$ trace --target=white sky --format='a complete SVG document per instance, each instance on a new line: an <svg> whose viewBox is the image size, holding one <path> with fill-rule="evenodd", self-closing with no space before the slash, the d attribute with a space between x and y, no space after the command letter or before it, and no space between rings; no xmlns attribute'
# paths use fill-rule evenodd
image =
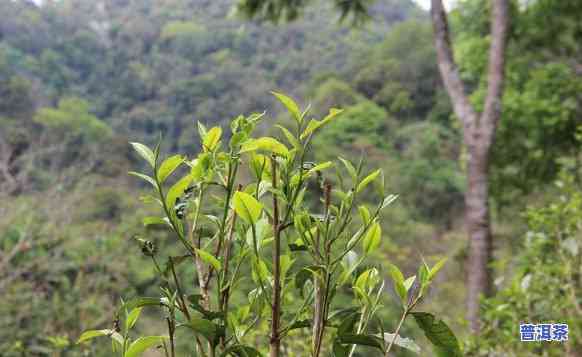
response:
<svg viewBox="0 0 582 357"><path fill-rule="evenodd" d="M431 0L412 0L414 1L421 7L426 10L427 10L430 8L430 4ZM445 8L448 10L450 10L451 6L455 4L458 1L454 0L443 0Z"/></svg>
<svg viewBox="0 0 582 357"><path fill-rule="evenodd" d="M430 1L432 0L412 0L414 1L421 7L426 10L428 10L430 7ZM448 9L450 9L451 4L455 3L457 1L453 0L444 0L445 7ZM39 4L43 2L43 0L32 0L36 3ZM382 0L378 0L380 1Z"/></svg>

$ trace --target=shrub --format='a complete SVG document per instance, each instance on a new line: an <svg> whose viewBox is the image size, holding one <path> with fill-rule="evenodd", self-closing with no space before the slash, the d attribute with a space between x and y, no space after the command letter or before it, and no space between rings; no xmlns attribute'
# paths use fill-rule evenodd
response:
<svg viewBox="0 0 582 357"><path fill-rule="evenodd" d="M514 259L513 273L506 284L495 296L485 299L482 304L483 314L483 332L481 337L469 342L467 350L469 356L557 356L574 355L582 349L582 309L581 305L582 285L580 266L582 260L581 235L582 195L579 184L573 175L562 171L557 182L558 191L551 203L543 207L529 208L525 215L529 228ZM564 343L552 343L542 342L524 343L520 341L520 323L566 323L569 328L569 340Z"/></svg>
<svg viewBox="0 0 582 357"><path fill-rule="evenodd" d="M140 143L132 143L135 150L150 166L152 175L131 172L152 186L154 193L143 200L161 208L162 216L144 217L144 224L164 226L172 232L183 249L181 255L167 257L163 265L155 242L138 237L143 254L152 260L159 275L161 296L134 298L122 304L113 328L87 331L80 337L79 343L98 336L111 336L114 351L123 357L136 356L150 347L161 346L166 356L175 356L178 346L185 346L190 354L201 356L260 356L269 349L271 356L308 354L315 357L332 352L334 356L353 356L357 347L387 356L394 345L418 352L419 348L413 341L398 335L404 320L412 315L441 355L457 356L461 354L457 341L447 326L431 314L414 310L445 260L431 267L423 262L415 276L405 278L397 267L389 263L377 267L364 264L367 256L380 247L382 234L379 222L382 211L396 199L396 195L384 193L383 173L379 170L364 174L362 161L357 166L340 157L335 185L326 174L335 164L331 162L315 163L307 161L312 137L327 124L340 116L342 110L332 109L323 120L306 120L307 111L302 111L292 99L279 93L273 93L294 118L295 126L292 130L278 126L287 144L272 137L252 137L255 128L264 115L240 116L231 122L231 137L227 140L220 127L207 128L199 123L201 150L194 160L176 154L161 161L159 143L153 151ZM390 275L403 312L394 333L386 333L378 314L385 289L381 273L384 267ZM130 338L131 330L145 306L159 307L163 312L168 335ZM359 204L360 195L374 185L380 195L374 208ZM309 331L309 353L301 352L301 345L290 338L301 331ZM338 303L336 298L346 286L353 294L348 305ZM180 268L195 266L196 278L183 278ZM255 333L267 326L269 333ZM184 282L196 280L195 286Z"/></svg>

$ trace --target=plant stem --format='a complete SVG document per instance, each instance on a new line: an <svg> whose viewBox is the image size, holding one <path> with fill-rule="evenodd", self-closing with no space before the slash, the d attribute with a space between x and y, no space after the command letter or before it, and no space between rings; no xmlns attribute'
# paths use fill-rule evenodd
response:
<svg viewBox="0 0 582 357"><path fill-rule="evenodd" d="M228 221L230 204L231 200L238 166L235 161L235 166L229 164L225 198L225 202L223 216L219 230L217 246L214 254L217 258L221 254L223 245L225 239L226 226ZM214 269L211 265L209 271L207 278L207 284L211 280ZM218 290L220 293L221 287L221 280L218 280Z"/></svg>
<svg viewBox="0 0 582 357"><path fill-rule="evenodd" d="M156 270L158 273L162 278L163 279L167 279L164 276L162 271L157 261L157 260L153 254L151 257L156 269Z"/></svg>
<svg viewBox="0 0 582 357"><path fill-rule="evenodd" d="M165 357L169 357L169 354L167 349L166 342L164 341L162 341L162 345L164 350L164 355Z"/></svg>
<svg viewBox="0 0 582 357"><path fill-rule="evenodd" d="M231 226L230 226L225 245L224 258L224 269L222 273L223 277L223 282L226 281L227 275L228 275L230 259L231 251L232 239L234 232L237 216L233 209L233 213L231 222Z"/></svg>
<svg viewBox="0 0 582 357"><path fill-rule="evenodd" d="M202 343L202 342L198 336L198 335L195 336L196 342L197 352L197 356L206 356Z"/></svg>
<svg viewBox="0 0 582 357"><path fill-rule="evenodd" d="M204 196L204 184L201 184L197 200L197 206L194 215L192 226L188 231L189 239L193 247L200 249L201 247L201 231L198 227L199 218L200 216L202 203ZM205 308L209 310L209 304L208 289L205 278L206 276L203 262L199 257L195 250L193 250L192 255L196 268L200 290L202 297L202 303ZM196 231L199 233L196 235Z"/></svg>
<svg viewBox="0 0 582 357"><path fill-rule="evenodd" d="M313 357L319 357L323 340L325 327L325 322L327 318L327 312L329 304L329 287L331 279L331 275L329 271L331 258L331 248L329 236L329 231L330 215L329 208L331 204L331 186L327 181L324 185L323 197L324 201L325 233L323 236L324 240L323 244L324 252L324 256L326 267L325 279L321 279L314 273L315 299L314 324L313 326L314 342ZM316 247L319 251L319 231Z"/></svg>
<svg viewBox="0 0 582 357"><path fill-rule="evenodd" d="M233 209L231 223L225 242L224 255L224 267L221 278L219 275L218 279L225 283L228 277L229 266L230 262L231 248L233 235L235 229L237 216L235 211ZM226 286L225 288L219 290L219 309L224 313L225 319L225 324L228 324L228 319L226 318L228 315L228 304L230 296L230 286ZM242 185L240 183L237 188L237 192L242 189ZM221 343L224 347L225 341L223 337L221 337ZM222 286L222 282L220 285Z"/></svg>
<svg viewBox="0 0 582 357"><path fill-rule="evenodd" d="M395 331L391 341L385 353L385 357L386 357L390 356L388 354L390 351L398 336L400 330L407 316L410 311L411 310L407 307L404 311Z"/></svg>
<svg viewBox="0 0 582 357"><path fill-rule="evenodd" d="M280 338L279 334L280 316L280 297L281 293L280 278L280 232L279 213L278 200L276 194L273 192L273 228L274 240L273 263L273 272L274 284L272 296L272 317L271 328L270 351L270 357L278 357L280 352ZM272 185L273 189L277 190L277 167L276 158L273 154L271 158L272 170Z"/></svg>
<svg viewBox="0 0 582 357"><path fill-rule="evenodd" d="M316 357L319 353L318 351L320 343L320 332L321 322L323 314L322 310L323 298L322 283L320 279L315 272L313 275L314 283L314 292L315 296L314 303L313 329L313 337L312 356Z"/></svg>
<svg viewBox="0 0 582 357"><path fill-rule="evenodd" d="M224 269L222 273L222 279L223 283L226 282L229 270L229 266L232 246L232 241L236 225L237 217L235 210L233 208L231 223L226 240L224 252ZM242 190L242 184L237 185L237 191Z"/></svg>
<svg viewBox="0 0 582 357"><path fill-rule="evenodd" d="M364 306L360 315L360 319L359 319L357 328L356 329L356 333L359 334L362 332L364 323L365 315L367 312L367 306ZM355 351L357 344L356 346L355 344L351 346L350 351L348 355L348 357L352 357Z"/></svg>
<svg viewBox="0 0 582 357"><path fill-rule="evenodd" d="M174 262L171 256L169 258L171 271L173 276L178 294L179 300L182 306L182 310L189 322L191 319L191 317L186 303L185 302L183 293L178 279L175 270L174 266Z"/></svg>
<svg viewBox="0 0 582 357"><path fill-rule="evenodd" d="M194 234L198 227L198 223L201 210L202 201L204 196L204 184L200 184L200 189L197 200L198 202L194 216L194 218L192 226L190 230L189 231L190 238L192 246L196 247L196 243L194 238Z"/></svg>
<svg viewBox="0 0 582 357"><path fill-rule="evenodd" d="M170 343L171 357L175 357L175 353L174 334L174 328L173 323L168 316L167 320L169 335L170 339Z"/></svg>

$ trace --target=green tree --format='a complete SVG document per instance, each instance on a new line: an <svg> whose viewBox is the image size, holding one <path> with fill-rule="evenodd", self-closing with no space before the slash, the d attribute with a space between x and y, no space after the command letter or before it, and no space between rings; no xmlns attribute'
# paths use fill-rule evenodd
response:
<svg viewBox="0 0 582 357"><path fill-rule="evenodd" d="M432 31L429 24L423 21L415 20L411 20L396 24L385 37L380 45L375 46L361 54L355 55L357 59L354 82L355 87L369 99L382 106L401 122L424 119L434 106L436 101L436 93L442 89L436 62L436 55L431 41Z"/></svg>
<svg viewBox="0 0 582 357"><path fill-rule="evenodd" d="M6 53L0 49L0 129L0 175L0 195L16 193L23 188L24 174L22 159L23 154L30 145L33 134L31 118L34 108L34 101L31 83L25 79L10 72Z"/></svg>
<svg viewBox="0 0 582 357"><path fill-rule="evenodd" d="M326 131L321 134L313 143L318 157L322 157L329 158L337 156L339 150L346 155L356 152L362 153L367 152L371 149L378 150L386 150L390 151L390 141L385 139L395 136L396 127L397 123L388 114L384 109L373 102L368 100L364 100L354 105L347 107L341 115L341 119L329 125Z"/></svg>
<svg viewBox="0 0 582 357"><path fill-rule="evenodd" d="M501 114L501 100L503 89L508 28L509 28L509 0L493 0L492 5L489 59L487 75L486 98L482 111L478 112L470 102L453 56L447 16L441 0L431 0L431 15L438 63L441 76L452 103L453 109L463 128L463 141L468 150L467 163L467 189L465 195L466 221L470 244L467 280L467 317L473 331L479 332L479 299L481 295L490 293L491 277L489 266L492 256L492 240L489 210L489 159L494 140L498 122ZM296 18L299 10L307 4L302 1L242 0L239 7L242 11L250 16L257 16L277 21L280 17L291 21ZM342 20L350 15L356 23L367 17L367 8L370 2L363 0L333 1L341 15ZM403 100L396 96L398 102Z"/></svg>
<svg viewBox="0 0 582 357"><path fill-rule="evenodd" d="M57 108L40 108L34 117L34 121L43 127L45 131L44 135L40 138L41 144L44 148L39 153L43 160L47 160L50 171L55 172L82 158L88 167L93 167L95 163L95 155L100 145L112 137L112 130L107 124L89 112L89 103L83 99L71 97L60 99Z"/></svg>
<svg viewBox="0 0 582 357"><path fill-rule="evenodd" d="M564 156L572 156L579 149L575 138L581 107L580 100L576 93L580 91L581 82L579 68L582 46L572 39L580 34L581 30L577 20L582 12L581 3L574 1L555 2L542 0L524 4L516 14L512 27L510 44L508 48L506 89L503 100L504 111L497 136L501 145L496 145L492 153L492 192L499 203L505 205L545 184L551 183L555 179L560 158ZM472 1L466 3L453 18L454 28L459 29L458 40L458 54L462 76L477 89L472 98L478 107L482 107L485 95L485 83L479 75L486 66L485 52L487 47L486 29L487 23L486 18L490 10L486 1Z"/></svg>
<svg viewBox="0 0 582 357"><path fill-rule="evenodd" d="M439 223L445 228L452 227L452 218L462 210L461 206L465 184L465 178L456 159L459 143L457 134L437 123L427 121L402 127L397 133L396 145L401 148L398 186L404 192L411 192L403 197L410 207L416 208L412 212L426 221Z"/></svg>
<svg viewBox="0 0 582 357"><path fill-rule="evenodd" d="M35 116L34 120L49 130L58 132L57 136L62 139L76 138L80 136L90 141L95 141L107 138L113 133L110 128L103 122L89 112L90 108L88 102L79 98L64 98L59 101L57 108L41 108Z"/></svg>

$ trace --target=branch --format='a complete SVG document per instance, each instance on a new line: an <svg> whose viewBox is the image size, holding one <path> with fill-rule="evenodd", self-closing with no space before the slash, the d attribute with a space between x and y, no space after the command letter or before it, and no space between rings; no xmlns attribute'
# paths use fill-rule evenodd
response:
<svg viewBox="0 0 582 357"><path fill-rule="evenodd" d="M454 111L456 115L461 121L465 130L465 136L469 133L470 129L475 121L477 116L464 89L464 85L460 77L458 67L454 60L448 25L447 16L443 5L442 0L431 0L431 16L433 27L438 66L446 89L452 102Z"/></svg>
<svg viewBox="0 0 582 357"><path fill-rule="evenodd" d="M11 167L11 162L13 158L13 149L8 142L4 137L0 135L0 183L4 183L6 189L1 191L6 191L7 194L12 194L18 187L18 183L14 175L10 171Z"/></svg>
<svg viewBox="0 0 582 357"><path fill-rule="evenodd" d="M491 42L489 52L489 58L487 80L487 93L482 119L484 123L488 128L488 135L491 136L494 132L501 113L503 85L504 83L505 54L508 36L509 12L508 0L493 0L493 8L491 24Z"/></svg>

